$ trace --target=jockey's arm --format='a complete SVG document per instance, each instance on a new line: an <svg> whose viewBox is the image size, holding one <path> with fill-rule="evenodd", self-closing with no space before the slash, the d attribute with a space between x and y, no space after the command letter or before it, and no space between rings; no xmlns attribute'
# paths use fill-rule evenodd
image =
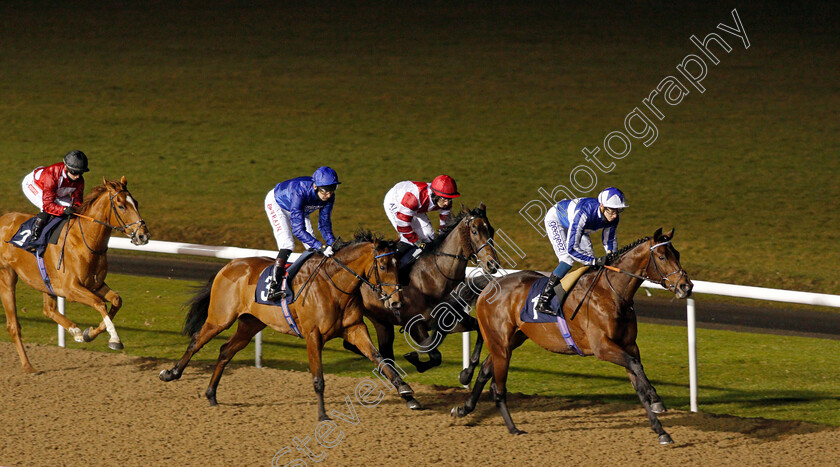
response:
<svg viewBox="0 0 840 467"><path fill-rule="evenodd" d="M585 214L581 212L577 212L570 224L567 241L567 252L576 260L584 264L590 265L594 263L595 257L581 250L580 245L581 240L584 235L584 227L586 220Z"/></svg>
<svg viewBox="0 0 840 467"><path fill-rule="evenodd" d="M316 248L320 248L322 244L321 242L306 230L303 208L303 199L301 195L295 192L290 199L292 208L290 212L290 222L293 235L306 245Z"/></svg>
<svg viewBox="0 0 840 467"><path fill-rule="evenodd" d="M47 174L43 174L43 193L42 202L44 211L52 215L57 216L63 215L64 207L55 202L56 196L56 184L54 179Z"/></svg>
<svg viewBox="0 0 840 467"><path fill-rule="evenodd" d="M331 214L334 203L334 196L331 201L321 208L319 214L319 223L318 227L325 241L328 245L332 245L334 243L335 239L332 229L331 220Z"/></svg>

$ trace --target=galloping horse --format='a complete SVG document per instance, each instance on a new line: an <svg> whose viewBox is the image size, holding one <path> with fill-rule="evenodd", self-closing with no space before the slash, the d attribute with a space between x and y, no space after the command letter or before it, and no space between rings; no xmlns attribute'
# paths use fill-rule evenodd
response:
<svg viewBox="0 0 840 467"><path fill-rule="evenodd" d="M476 306L479 325L490 354L483 364L469 398L463 405L453 408L451 414L456 417L463 417L473 411L485 384L492 376L491 393L510 433L521 434L512 421L506 402L506 380L512 352L529 338L542 347L552 352L572 355L576 346L582 356L594 355L601 359L624 367L661 445L674 443L670 436L663 428L656 415L665 411L665 407L643 370L639 349L636 344L637 328L636 316L632 298L644 280L658 282L681 299L690 296L693 285L679 263L679 254L671 243L673 231L664 236L659 228L652 238L646 237L610 255L607 266L596 271L589 271L583 275L564 303L563 309L574 344L570 345L564 338L557 323L523 323L520 314L532 283L544 275L531 270L509 275L499 280L497 292L491 295L488 288L479 296Z"/></svg>
<svg viewBox="0 0 840 467"><path fill-rule="evenodd" d="M410 352L404 356L420 373L441 364L441 354L436 348L446 333L472 331L478 331L477 322L466 312L458 315L456 324L446 327L445 333L437 334L437 321L444 319L440 310L435 317L431 316L436 305L452 299L451 295L458 285L464 283L467 262L474 259L480 264L485 274L492 274L497 270L499 263L492 241L494 230L486 216L486 207L482 202L476 209L470 210L464 208L425 250L411 267L408 283L403 283L402 296L402 306L399 310L400 320L391 312L372 300L373 306L367 308L367 316L371 319L377 334L380 353L387 358L393 358L394 325L403 324L411 337L429 356L429 362L420 361L417 352ZM431 323L438 337L429 339L424 323ZM456 300L448 309L450 313L461 312ZM481 345L481 335L476 345Z"/></svg>
<svg viewBox="0 0 840 467"><path fill-rule="evenodd" d="M336 251L332 257L314 256L301 269L293 281L295 292L301 295L288 308L306 343L310 369L318 402L319 420L327 420L323 396L325 386L321 358L322 349L326 341L340 337L356 346L388 376L410 408L415 409L420 407L413 397L413 391L390 365L383 364L383 359L373 346L363 319L363 307L371 304L364 303L358 291L365 286L374 291L374 300L383 302L387 308L400 308L400 296L393 242L382 241L367 232L360 232L352 242ZM255 303L255 292L260 272L273 263L273 259L252 257L230 261L192 300L183 333L191 336L191 341L185 353L172 369L162 371L159 376L164 382L179 379L190 359L203 345L238 320L237 332L221 347L219 358L205 394L211 405L216 405L216 392L224 368L237 352L246 346L256 333L268 326L279 332L294 335L294 331L282 315L279 307Z"/></svg>
<svg viewBox="0 0 840 467"><path fill-rule="evenodd" d="M117 230L129 236L134 245L148 244L150 236L146 226L138 211L138 204L127 189L126 177L118 182L103 179L103 185L95 187L85 198L77 216L70 221L60 235L57 245L49 245L44 254L44 263L51 282L52 293L47 287L41 275L34 255L6 242L31 215L13 212L0 216L0 292L7 319L7 328L13 339L23 367L28 374L36 372L27 357L21 339L20 325L17 318L15 287L19 276L30 286L43 292L44 314L66 329L77 342L89 342L106 329L110 335L109 347L118 351L123 347L112 321L122 304L121 297L104 282L107 272L106 253L112 230ZM102 321L96 329L89 328L83 332L71 321L57 311L56 296L95 308L102 315ZM112 304L108 312L106 301Z"/></svg>

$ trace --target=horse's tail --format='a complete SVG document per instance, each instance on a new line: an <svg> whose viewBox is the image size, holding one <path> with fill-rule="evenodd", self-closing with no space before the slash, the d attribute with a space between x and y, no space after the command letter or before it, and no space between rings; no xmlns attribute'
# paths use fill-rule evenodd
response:
<svg viewBox="0 0 840 467"><path fill-rule="evenodd" d="M202 328L206 320L207 320L212 287L216 276L214 275L205 285L199 288L195 296L190 299L185 305L189 310L185 320L185 324L183 329L182 334L186 336L191 336Z"/></svg>

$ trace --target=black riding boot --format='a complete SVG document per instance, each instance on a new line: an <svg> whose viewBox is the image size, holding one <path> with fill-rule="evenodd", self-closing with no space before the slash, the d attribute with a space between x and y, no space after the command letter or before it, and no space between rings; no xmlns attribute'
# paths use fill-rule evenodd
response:
<svg viewBox="0 0 840 467"><path fill-rule="evenodd" d="M37 215L33 224L32 231L30 238L30 243L35 242L40 236L43 229L49 221L52 216L46 212L42 211Z"/></svg>
<svg viewBox="0 0 840 467"><path fill-rule="evenodd" d="M271 275L271 280L269 284L267 300L272 301L276 301L286 297L286 292L283 288L283 282L282 280L285 275L285 266L291 250L283 249L285 250L280 250L275 260Z"/></svg>
<svg viewBox="0 0 840 467"><path fill-rule="evenodd" d="M537 302L535 305L535 310L554 316L558 316L549 306L551 300L555 295L555 288L560 282L560 278L552 274L551 274L546 285ZM563 295L559 298L562 302ZM563 292L564 296L565 292Z"/></svg>
<svg viewBox="0 0 840 467"><path fill-rule="evenodd" d="M396 250L396 256L398 261L410 250L415 246L412 244L400 241L397 245Z"/></svg>

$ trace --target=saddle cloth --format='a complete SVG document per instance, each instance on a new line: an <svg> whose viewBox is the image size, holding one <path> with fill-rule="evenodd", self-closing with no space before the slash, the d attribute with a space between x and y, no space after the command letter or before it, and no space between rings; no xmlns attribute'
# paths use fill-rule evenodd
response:
<svg viewBox="0 0 840 467"><path fill-rule="evenodd" d="M294 278L304 264L315 252L315 250L307 250L299 256L299 258L291 265L287 264L285 279L286 295L285 300L287 304L293 303L295 299L292 283ZM274 265L269 265L260 274L255 292L255 300L257 303L276 306L282 305L280 300L274 301L267 300L268 294L268 285L271 279L271 271Z"/></svg>
<svg viewBox="0 0 840 467"><path fill-rule="evenodd" d="M41 257L49 244L56 244L60 235L61 229L68 219L56 216L51 219L43 229L40 237L34 242L31 241L32 228L36 218L35 216L22 223L18 230L8 242L19 248L26 250Z"/></svg>
<svg viewBox="0 0 840 467"><path fill-rule="evenodd" d="M542 323L557 322L557 317L541 312L537 312L534 308L539 297L548 281L548 277L541 277L532 284L529 290L527 298L520 312L520 317L523 322L534 323ZM588 267L582 267L566 274L559 285L555 289L555 296L550 300L549 305L550 309L558 314L562 309L563 304L558 298L558 292L567 292L572 289L582 274L588 270ZM568 294L564 293L564 297Z"/></svg>

